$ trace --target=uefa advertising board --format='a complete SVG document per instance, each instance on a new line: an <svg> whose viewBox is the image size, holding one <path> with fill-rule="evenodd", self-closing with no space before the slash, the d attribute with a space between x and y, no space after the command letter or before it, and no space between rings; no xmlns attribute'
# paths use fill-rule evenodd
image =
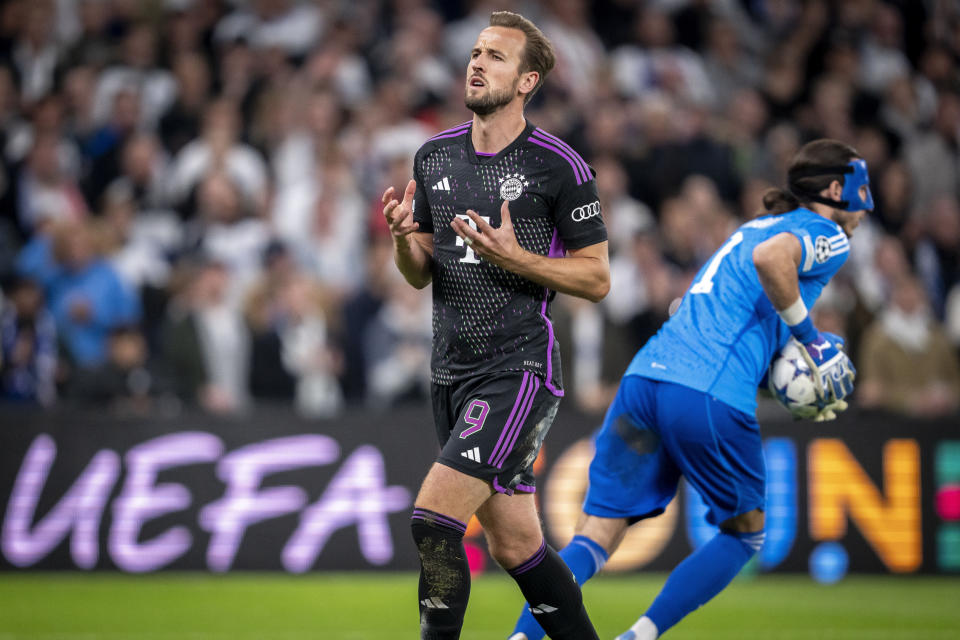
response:
<svg viewBox="0 0 960 640"><path fill-rule="evenodd" d="M354 411L331 421L309 421L281 409L263 410L236 420L189 414L171 418L124 419L97 412L0 409L0 570L113 570L139 573L166 570L272 570L296 573L331 570L414 570L418 565L408 526L416 489L437 452L431 417L424 406L383 412ZM850 411L833 423L794 422L765 404L761 409L768 481L766 542L753 568L759 571L811 572L820 581L839 580L846 572L949 573L960 570L960 420L917 421L881 414ZM600 420L562 407L538 462L538 496L549 540L559 548L570 538L586 486L592 434ZM664 514L635 526L607 566L608 571L667 570L714 534L697 494L684 487ZM477 521L472 521L464 541L474 571L494 570Z"/></svg>

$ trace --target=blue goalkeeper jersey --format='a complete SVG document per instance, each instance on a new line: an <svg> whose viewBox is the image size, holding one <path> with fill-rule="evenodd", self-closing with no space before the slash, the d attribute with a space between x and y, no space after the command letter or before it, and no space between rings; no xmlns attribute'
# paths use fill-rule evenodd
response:
<svg viewBox="0 0 960 640"><path fill-rule="evenodd" d="M849 240L840 225L807 209L800 208L784 214L764 216L744 224L716 251L698 273L676 312L635 356L626 373L676 383L704 392L741 411L755 414L757 388L773 357L789 339L790 333L763 290L752 257L753 250L758 244L783 232L793 233L802 243L802 259L798 271L800 293L807 308L811 308L825 285L846 260L849 252Z"/></svg>

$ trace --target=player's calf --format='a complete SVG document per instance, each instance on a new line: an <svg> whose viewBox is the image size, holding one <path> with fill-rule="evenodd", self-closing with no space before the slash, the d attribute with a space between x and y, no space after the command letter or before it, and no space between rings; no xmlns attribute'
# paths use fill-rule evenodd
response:
<svg viewBox="0 0 960 640"><path fill-rule="evenodd" d="M507 571L517 583L529 605L529 610L540 625L553 640L589 640L598 638L583 605L582 593L571 571L556 552L544 541L539 550L525 562Z"/></svg>
<svg viewBox="0 0 960 640"><path fill-rule="evenodd" d="M458 520L427 509L415 508L412 515L411 528L420 558L421 568L418 594L421 629L420 640L457 640L460 635L470 590L470 572L463 543L466 524Z"/></svg>

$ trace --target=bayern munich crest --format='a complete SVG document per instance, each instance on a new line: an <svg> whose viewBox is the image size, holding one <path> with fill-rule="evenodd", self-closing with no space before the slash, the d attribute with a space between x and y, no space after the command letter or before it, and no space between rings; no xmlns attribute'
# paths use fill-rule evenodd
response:
<svg viewBox="0 0 960 640"><path fill-rule="evenodd" d="M499 192L501 198L508 201L513 201L520 197L525 187L529 186L529 183L522 174L517 173L508 175L500 181Z"/></svg>

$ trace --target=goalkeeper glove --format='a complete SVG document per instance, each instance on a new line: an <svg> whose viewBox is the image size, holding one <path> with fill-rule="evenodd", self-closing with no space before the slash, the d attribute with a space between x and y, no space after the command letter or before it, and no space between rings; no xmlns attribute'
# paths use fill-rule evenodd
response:
<svg viewBox="0 0 960 640"><path fill-rule="evenodd" d="M846 354L842 351L843 340L832 334L818 331L810 318L803 300L800 296L791 306L778 313L789 329L794 338L802 347L800 351L813 374L821 411L818 415L824 420L832 419L837 411L847 408L834 403L842 400L852 392L856 371Z"/></svg>
<svg viewBox="0 0 960 640"><path fill-rule="evenodd" d="M843 341L833 334L817 332L816 337L811 341L802 345L801 353L811 370L818 387L818 395L823 403L825 408L836 401L841 401L852 392L856 371L846 354L842 351Z"/></svg>

